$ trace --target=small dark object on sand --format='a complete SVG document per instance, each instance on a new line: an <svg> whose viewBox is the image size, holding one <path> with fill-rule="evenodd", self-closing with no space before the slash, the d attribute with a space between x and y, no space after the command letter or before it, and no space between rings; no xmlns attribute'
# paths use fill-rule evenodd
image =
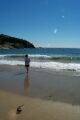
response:
<svg viewBox="0 0 80 120"><path fill-rule="evenodd" d="M16 114L20 114L22 111L22 107L25 105L20 105L22 106L18 106L16 112Z"/></svg>
<svg viewBox="0 0 80 120"><path fill-rule="evenodd" d="M48 96L50 98L53 96L50 96L52 95Z"/></svg>

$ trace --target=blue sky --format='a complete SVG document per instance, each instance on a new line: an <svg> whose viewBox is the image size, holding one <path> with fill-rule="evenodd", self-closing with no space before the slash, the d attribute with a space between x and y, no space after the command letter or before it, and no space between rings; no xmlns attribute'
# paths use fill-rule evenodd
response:
<svg viewBox="0 0 80 120"><path fill-rule="evenodd" d="M8 35L25 39L31 42L36 46L43 47L67 47L80 48L80 0L0 0L0 34L4 34Z"/></svg>

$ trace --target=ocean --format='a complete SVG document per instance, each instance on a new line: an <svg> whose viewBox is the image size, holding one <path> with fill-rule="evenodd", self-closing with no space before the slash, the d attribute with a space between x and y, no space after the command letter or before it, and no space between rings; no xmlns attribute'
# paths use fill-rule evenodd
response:
<svg viewBox="0 0 80 120"><path fill-rule="evenodd" d="M0 64L15 65L24 65L24 58L25 54L28 54L31 60L30 66L33 67L46 69L53 70L61 70L76 71L80 72L80 49L74 48L34 48L30 49L32 48L29 48L25 49L9 49L3 50L5 49L0 49Z"/></svg>

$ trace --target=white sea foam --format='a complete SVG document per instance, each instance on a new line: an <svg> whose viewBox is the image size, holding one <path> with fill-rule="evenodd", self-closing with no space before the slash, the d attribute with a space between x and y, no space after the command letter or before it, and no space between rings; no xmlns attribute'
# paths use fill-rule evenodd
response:
<svg viewBox="0 0 80 120"><path fill-rule="evenodd" d="M45 58L50 58L52 56L47 55L43 55L37 54L35 55L34 53L33 55L29 55L29 57L38 58L42 57Z"/></svg>
<svg viewBox="0 0 80 120"><path fill-rule="evenodd" d="M67 63L53 62L32 62L31 66L34 67L48 68L51 69L62 70L60 69L65 70L63 69L68 70L73 70L80 71L80 64L72 63Z"/></svg>
<svg viewBox="0 0 80 120"><path fill-rule="evenodd" d="M0 58L3 58L7 55L0 55Z"/></svg>
<svg viewBox="0 0 80 120"><path fill-rule="evenodd" d="M30 65L31 67L42 68L49 69L62 70L71 70L80 71L80 64L74 63L68 63L54 62L33 62L31 61ZM15 65L24 65L25 64L24 61L12 60L7 60L1 59L0 62L0 64Z"/></svg>
<svg viewBox="0 0 80 120"><path fill-rule="evenodd" d="M46 55L34 54L29 54L29 57L34 58L42 58L40 57L45 58L50 58L52 56ZM25 56L25 54L8 54L6 55L0 55L0 58L3 58L7 56L7 57L14 56L14 57L17 56L18 57L19 56L23 57L21 56Z"/></svg>
<svg viewBox="0 0 80 120"><path fill-rule="evenodd" d="M19 61L15 60L17 61L11 60L6 60L2 59L1 61L0 59L0 64L11 65L24 65L24 62L23 61Z"/></svg>

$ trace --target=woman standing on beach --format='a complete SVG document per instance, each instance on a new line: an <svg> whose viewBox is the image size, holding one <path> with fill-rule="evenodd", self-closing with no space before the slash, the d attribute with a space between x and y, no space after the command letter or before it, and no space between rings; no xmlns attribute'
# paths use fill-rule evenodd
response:
<svg viewBox="0 0 80 120"><path fill-rule="evenodd" d="M30 63L30 59L27 54L26 56L25 54L25 66L28 74Z"/></svg>

